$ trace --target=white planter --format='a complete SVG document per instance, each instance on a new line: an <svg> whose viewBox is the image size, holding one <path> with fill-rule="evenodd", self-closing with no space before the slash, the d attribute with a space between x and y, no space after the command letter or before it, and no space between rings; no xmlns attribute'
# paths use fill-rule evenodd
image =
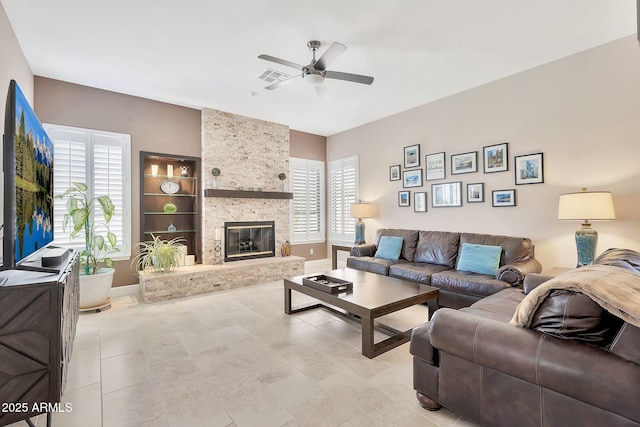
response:
<svg viewBox="0 0 640 427"><path fill-rule="evenodd" d="M109 304L110 298L110 292L115 271L113 268L101 268L96 275L88 275L80 274L80 289L79 294L80 304L80 309L96 309Z"/></svg>

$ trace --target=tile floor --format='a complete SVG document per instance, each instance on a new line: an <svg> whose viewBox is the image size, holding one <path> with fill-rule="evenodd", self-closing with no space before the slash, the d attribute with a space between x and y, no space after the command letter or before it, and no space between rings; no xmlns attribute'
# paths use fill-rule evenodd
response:
<svg viewBox="0 0 640 427"><path fill-rule="evenodd" d="M283 283L279 281L234 290L160 303L144 304L135 295L115 298L112 307L101 313L83 313L80 317L63 402L71 403L71 412L53 414L53 427L204 426L404 426L469 426L474 425L445 409L435 412L424 411L417 403L412 385L412 363L407 343L370 361L360 354L360 324L340 318L325 310L319 309L288 316L283 313ZM426 306L417 306L389 316L383 320L394 327L408 329L427 320ZM293 304L307 302L308 298L294 292ZM37 426L45 426L45 416L35 419Z"/></svg>

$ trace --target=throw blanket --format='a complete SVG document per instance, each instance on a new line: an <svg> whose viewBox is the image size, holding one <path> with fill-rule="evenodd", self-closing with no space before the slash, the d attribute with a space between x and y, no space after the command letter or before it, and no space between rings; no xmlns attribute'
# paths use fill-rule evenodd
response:
<svg viewBox="0 0 640 427"><path fill-rule="evenodd" d="M640 275L623 268L605 265L591 265L570 271L543 283L529 293L518 306L510 324L523 327L529 327L535 313L539 306L552 290L559 289L576 291L585 294L604 309L616 316L635 326L640 328Z"/></svg>

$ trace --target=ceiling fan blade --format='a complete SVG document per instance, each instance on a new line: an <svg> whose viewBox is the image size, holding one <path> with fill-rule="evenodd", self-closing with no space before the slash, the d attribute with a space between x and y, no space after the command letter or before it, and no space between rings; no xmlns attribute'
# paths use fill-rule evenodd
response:
<svg viewBox="0 0 640 427"><path fill-rule="evenodd" d="M302 70L303 66L300 65L295 63L268 55L264 54L260 54L258 58L283 65L301 70Z"/></svg>
<svg viewBox="0 0 640 427"><path fill-rule="evenodd" d="M330 96L328 89L325 83L324 82L322 83L314 86L317 93L320 97L324 99L328 99Z"/></svg>
<svg viewBox="0 0 640 427"><path fill-rule="evenodd" d="M373 77L362 75L342 72L334 71L325 71L325 78L328 78L342 80L364 84L370 85L374 81Z"/></svg>
<svg viewBox="0 0 640 427"><path fill-rule="evenodd" d="M265 87L265 89L269 90L273 90L278 88L287 84L296 78L298 78L302 76L300 75L295 75L282 80Z"/></svg>
<svg viewBox="0 0 640 427"><path fill-rule="evenodd" d="M342 44L334 41L331 45L317 61L314 65L314 68L317 70L324 71L328 65L340 56L347 48L346 46Z"/></svg>

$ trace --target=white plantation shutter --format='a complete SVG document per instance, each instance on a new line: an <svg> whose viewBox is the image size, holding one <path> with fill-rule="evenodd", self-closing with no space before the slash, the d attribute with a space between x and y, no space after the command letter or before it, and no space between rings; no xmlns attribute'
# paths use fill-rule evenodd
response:
<svg viewBox="0 0 640 427"><path fill-rule="evenodd" d="M329 184L330 188L329 201L329 237L331 241L344 242L352 242L355 237L355 223L356 219L350 217L350 205L357 202L358 188L358 157L354 156L329 162Z"/></svg>
<svg viewBox="0 0 640 427"><path fill-rule="evenodd" d="M54 125L45 125L46 130L54 145L54 194L61 194L74 182L85 182L92 192L91 197L95 195L109 195L115 206L115 213L109 224L110 230L116 234L120 252L111 258L129 257L131 252L130 233L131 200L130 169L130 135ZM54 206L54 241L56 245L79 247L83 245L82 235L71 240L69 225L65 232L62 228L62 219L67 212L65 200L55 199ZM98 208L93 212L98 215L97 222L102 222L102 211ZM99 230L104 235L106 230Z"/></svg>
<svg viewBox="0 0 640 427"><path fill-rule="evenodd" d="M292 242L296 243L324 241L324 162L304 159L290 158L290 173L293 192L292 217Z"/></svg>

